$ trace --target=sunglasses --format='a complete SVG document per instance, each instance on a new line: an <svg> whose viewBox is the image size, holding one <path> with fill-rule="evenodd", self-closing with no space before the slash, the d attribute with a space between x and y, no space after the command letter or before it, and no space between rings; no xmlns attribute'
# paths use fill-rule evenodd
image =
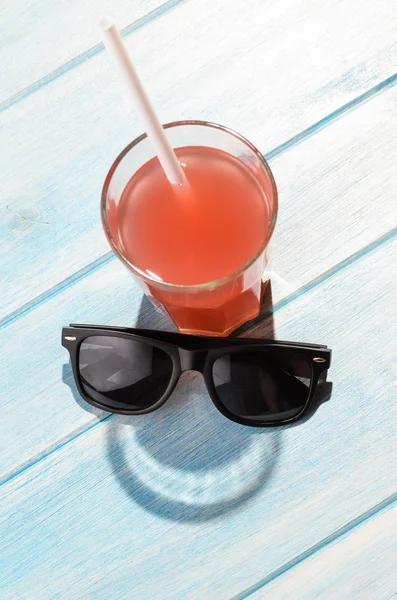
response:
<svg viewBox="0 0 397 600"><path fill-rule="evenodd" d="M62 345L69 351L75 380L81 396L90 404L110 412L128 415L149 413L162 406L173 392L182 372L192 370L202 373L209 394L217 409L226 417L240 424L263 427L287 424L298 420L309 413L320 375L330 367L331 351L325 346L268 340L193 336L169 332L87 325L71 325L62 329Z"/></svg>

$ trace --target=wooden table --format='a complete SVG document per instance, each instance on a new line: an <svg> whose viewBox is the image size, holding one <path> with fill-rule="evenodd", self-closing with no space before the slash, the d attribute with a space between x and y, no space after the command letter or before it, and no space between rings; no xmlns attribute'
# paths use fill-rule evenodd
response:
<svg viewBox="0 0 397 600"><path fill-rule="evenodd" d="M107 2L91 0L4 0L1 6L1 160L0 429L1 526L0 531L0 596L2 600L89 599L290 599L387 600L397 593L397 491L396 314L397 77L396 0L167 0L111 0L114 13L163 122L186 118L207 119L232 127L252 140L268 158L280 191L280 209L274 247L273 314L251 328L251 335L323 343L333 348L332 395L309 421L293 429L257 430L233 424L218 414L206 395L199 375L185 376L173 398L156 414L133 418L110 416L83 404L74 387L67 354L60 344L61 326L72 322L169 327L169 323L151 309L122 265L110 253L99 223L99 197L105 174L117 153L142 131L136 115L126 107L122 85L100 43L94 23Z"/></svg>

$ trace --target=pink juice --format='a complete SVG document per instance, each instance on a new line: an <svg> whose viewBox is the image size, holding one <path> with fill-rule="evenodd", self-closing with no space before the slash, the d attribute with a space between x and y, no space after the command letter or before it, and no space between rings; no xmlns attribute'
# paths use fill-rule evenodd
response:
<svg viewBox="0 0 397 600"><path fill-rule="evenodd" d="M244 321L257 315L259 311L262 263L248 274L244 268L255 256L260 254L268 237L271 215L263 185L254 169L226 152L208 147L192 146L177 148L176 152L190 185L178 188L177 193L167 180L156 158L143 165L133 176L125 187L117 208L108 207L109 225L122 253L136 269L149 279L150 293L162 304L182 332L207 332L224 335ZM241 273L221 284L214 283L241 270ZM161 281L174 286L162 286Z"/></svg>

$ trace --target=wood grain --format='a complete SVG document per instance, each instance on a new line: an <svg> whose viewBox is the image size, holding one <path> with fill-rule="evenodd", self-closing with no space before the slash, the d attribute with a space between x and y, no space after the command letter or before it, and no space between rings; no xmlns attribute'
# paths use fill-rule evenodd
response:
<svg viewBox="0 0 397 600"><path fill-rule="evenodd" d="M99 18L111 10L121 28L131 25L130 29L134 28L133 23L142 20L147 14L161 6L161 0L112 0L111 9L107 0L70 0L62 2L54 0L4 0L0 7L0 60L2 67L0 78L1 100L3 104L9 99L15 101L34 91L35 87L46 84L69 70L98 52L99 35L97 25Z"/></svg>
<svg viewBox="0 0 397 600"><path fill-rule="evenodd" d="M379 96L274 160L272 165L280 188L280 215L274 247L275 268L272 274L273 303L278 303L332 268L338 263L388 232L395 214L395 170L391 158L397 151L397 125L393 119L397 88ZM115 261L85 278L0 331L0 346L11 349L5 356L0 373L0 385L4 392L0 425L0 478L6 477L94 422L96 417L79 409L69 390L61 381L61 374L67 359L64 349L60 346L60 327L72 321L132 325L138 322L147 326L168 327L169 323L152 311L146 302L141 311L142 295L122 265ZM21 356L23 356L23 377L15 377L21 367ZM374 138L382 141L377 147L373 142Z"/></svg>
<svg viewBox="0 0 397 600"><path fill-rule="evenodd" d="M156 414L130 419L110 417L1 487L2 597L7 598L126 598L230 598L262 579L393 493L397 484L395 421L397 417L394 384L396 380L396 324L393 320L395 291L387 267L397 259L397 243L389 242L357 261L273 315L277 337L327 343L334 351L330 378L334 384L332 396L306 424L280 431L254 431L226 421L213 407L201 390L198 377L187 377L175 397ZM265 321L261 331L265 334L270 323Z"/></svg>
<svg viewBox="0 0 397 600"><path fill-rule="evenodd" d="M252 1L248 7L237 1L191 0L127 37L128 45L163 121L187 118L203 118L224 123L247 135L265 154L397 71L394 34L397 17L392 0L382 0L375 5L371 0L361 0L353 4L342 1L292 0L287 3ZM3 283L0 301L0 316L11 313L108 252L99 221L99 197L105 174L118 152L142 130L135 117L125 106L122 86L107 56L100 54L3 112L0 120L4 175L1 184L0 215L3 225L0 276Z"/></svg>
<svg viewBox="0 0 397 600"><path fill-rule="evenodd" d="M341 0L235 1L184 0L172 11L173 0L113 0L111 9L121 26L130 23L127 43L163 121L197 117L220 122L239 130L270 156L280 193L280 213L274 245L273 296L275 315L251 329L250 335L328 343L333 349L333 394L310 420L299 427L268 431L245 428L227 421L210 403L199 375L185 374L171 400L155 414L130 419L106 415L85 405L75 390L66 353L60 344L60 326L72 321L167 327L170 323L152 310L121 265L104 257L108 251L99 222L99 194L104 175L118 151L142 130L134 115L125 108L122 88L108 58L97 50L96 14L109 9L102 0L55 2L51 0L6 0L0 7L1 106L0 125L3 165L0 192L1 243L0 274L1 419L0 424L0 594L1 600L108 599L287 598L388 599L395 591L395 496L397 487L395 282L391 274L397 258L395 191L397 71L396 14L393 0L345 2Z"/></svg>
<svg viewBox="0 0 397 600"><path fill-rule="evenodd" d="M328 600L333 597L342 600L391 600L396 593L397 554L396 550L397 530L397 507L395 503L391 508L382 512L333 543L328 547L305 560L287 573L257 592L249 596L250 600L277 600L281 598L287 600Z"/></svg>

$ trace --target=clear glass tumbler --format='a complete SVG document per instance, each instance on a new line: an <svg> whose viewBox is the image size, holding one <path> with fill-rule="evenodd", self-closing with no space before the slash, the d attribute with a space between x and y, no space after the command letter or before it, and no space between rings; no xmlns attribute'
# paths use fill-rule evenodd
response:
<svg viewBox="0 0 397 600"><path fill-rule="evenodd" d="M181 332L203 335L225 336L248 320L253 318L259 314L261 295L266 279L263 274L269 270L268 245L275 227L278 205L277 188L269 166L261 154L248 140L231 130L219 125L200 121L181 121L165 125L168 139L174 148L197 146L212 148L228 153L242 161L250 169L262 191L268 220L264 229L266 233L258 250L241 268L218 280L192 285L176 285L171 282L159 281L133 264L125 254L119 239L117 223L114 217L123 192L131 177L145 164L155 156L146 134L137 138L122 151L113 164L106 178L102 193L101 212L104 231L113 250L122 262L129 268L144 291L156 307L166 312Z"/></svg>

